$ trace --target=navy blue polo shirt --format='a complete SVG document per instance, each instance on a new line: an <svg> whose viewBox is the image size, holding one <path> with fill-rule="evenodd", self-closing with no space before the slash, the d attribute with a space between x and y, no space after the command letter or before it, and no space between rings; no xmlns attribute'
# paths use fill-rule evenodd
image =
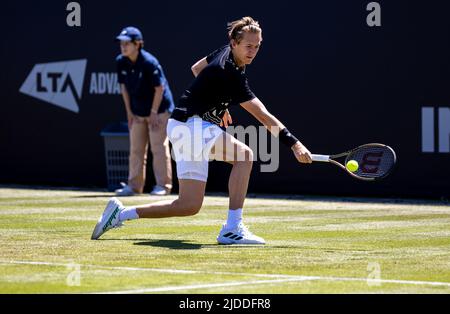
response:
<svg viewBox="0 0 450 314"><path fill-rule="evenodd" d="M159 114L167 111L171 113L175 107L172 94L162 68L157 59L151 54L142 48L134 65L129 58L120 55L116 58L118 82L125 85L130 96L131 106L131 111L136 115L146 117L150 115L154 96L154 87L161 86L165 87L162 101L158 111Z"/></svg>
<svg viewBox="0 0 450 314"><path fill-rule="evenodd" d="M236 105L251 100L256 97L250 89L245 71L245 67L238 67L235 62L231 51L231 47L227 45L209 54L206 59L208 64L199 74L195 79L192 84L182 95L176 110L186 111L188 116L196 114L202 117L202 119L219 125L227 108L232 105Z"/></svg>

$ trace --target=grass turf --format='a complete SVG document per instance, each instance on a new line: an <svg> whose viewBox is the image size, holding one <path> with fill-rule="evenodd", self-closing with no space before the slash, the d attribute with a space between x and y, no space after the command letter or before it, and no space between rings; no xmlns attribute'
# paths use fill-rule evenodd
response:
<svg viewBox="0 0 450 314"><path fill-rule="evenodd" d="M219 196L206 196L201 212L194 217L130 221L122 228L109 231L98 241L90 241L91 232L111 193L95 191L31 189L2 187L0 191L0 293L78 293L103 292L200 293L450 293L450 208L447 203L435 202L365 199L308 197L293 199L256 195L247 199L245 207L245 221L252 231L266 239L266 246L218 246L215 239L226 216L228 198ZM175 196L162 197L136 196L121 199L125 205L136 205L163 199L174 199ZM368 278L382 281L367 281ZM423 282L437 282L429 285Z"/></svg>

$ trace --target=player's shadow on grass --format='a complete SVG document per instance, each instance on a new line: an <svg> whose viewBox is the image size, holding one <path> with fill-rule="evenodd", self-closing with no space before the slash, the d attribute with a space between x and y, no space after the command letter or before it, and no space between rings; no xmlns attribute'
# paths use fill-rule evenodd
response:
<svg viewBox="0 0 450 314"><path fill-rule="evenodd" d="M159 247L177 250L194 250L210 248L231 249L247 249L256 248L258 249L269 248L269 247L258 245L231 245L209 244L202 244L186 242L185 240L164 240L158 239L160 240L155 240L139 242L135 242L134 245L151 246L155 247ZM291 248L293 247L281 246L273 246L272 248Z"/></svg>
<svg viewBox="0 0 450 314"><path fill-rule="evenodd" d="M187 242L183 240L150 240L152 241L138 242L134 243L134 245L149 246L167 248L177 250L196 250L200 249L205 246L203 244L191 243Z"/></svg>

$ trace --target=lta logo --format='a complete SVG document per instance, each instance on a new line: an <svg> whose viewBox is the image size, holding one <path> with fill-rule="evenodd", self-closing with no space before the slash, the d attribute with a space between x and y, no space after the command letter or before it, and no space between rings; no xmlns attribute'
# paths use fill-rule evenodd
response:
<svg viewBox="0 0 450 314"><path fill-rule="evenodd" d="M79 109L78 103L81 99L87 61L87 58L78 60L40 64L36 64L21 87L20 92L47 102L62 108L78 113Z"/></svg>

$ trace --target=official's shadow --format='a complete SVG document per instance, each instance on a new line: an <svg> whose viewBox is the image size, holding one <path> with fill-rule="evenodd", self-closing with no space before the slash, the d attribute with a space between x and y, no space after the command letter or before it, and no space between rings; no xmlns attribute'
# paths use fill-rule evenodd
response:
<svg viewBox="0 0 450 314"><path fill-rule="evenodd" d="M76 199L79 198L81 199L86 198L110 198L115 196L114 194L108 193L110 194L104 193L106 194L102 194L86 195L80 195L69 197L72 198Z"/></svg>

